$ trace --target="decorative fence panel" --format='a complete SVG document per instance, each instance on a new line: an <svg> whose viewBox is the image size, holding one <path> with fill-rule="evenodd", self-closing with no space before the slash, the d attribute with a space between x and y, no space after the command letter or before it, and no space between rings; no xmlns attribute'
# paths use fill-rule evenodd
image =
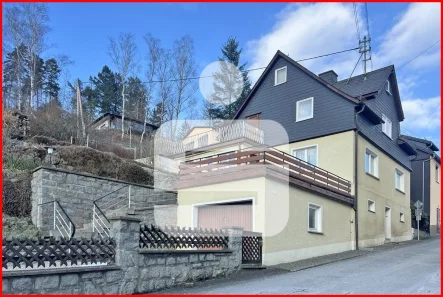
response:
<svg viewBox="0 0 443 297"><path fill-rule="evenodd" d="M69 267L73 265L110 264L114 263L115 257L115 242L112 238L100 239L93 238L89 239L81 238L72 238L70 239L49 237L51 238L31 239L17 239L7 240L3 239L2 254L2 262L3 270L13 270L14 268L65 267Z"/></svg>
<svg viewBox="0 0 443 297"><path fill-rule="evenodd" d="M242 244L242 264L258 264L258 265L262 264L262 234L255 232L243 231Z"/></svg>
<svg viewBox="0 0 443 297"><path fill-rule="evenodd" d="M153 225L148 226L143 223L140 227L140 232L139 247L142 248L162 250L221 250L228 249L228 236L225 232L218 230L210 230L198 228L193 229L189 228L171 227L165 227L161 228Z"/></svg>

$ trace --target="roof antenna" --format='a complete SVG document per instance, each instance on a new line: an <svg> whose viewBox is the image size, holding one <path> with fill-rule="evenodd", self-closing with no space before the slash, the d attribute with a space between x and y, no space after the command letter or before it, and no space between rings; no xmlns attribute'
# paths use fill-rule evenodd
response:
<svg viewBox="0 0 443 297"><path fill-rule="evenodd" d="M348 84L352 76L352 75L354 72L356 68L359 63L362 56L362 54L361 54L355 66L354 67L354 68L350 76L346 82L346 84Z"/></svg>
<svg viewBox="0 0 443 297"><path fill-rule="evenodd" d="M370 44L371 38L369 37L364 36L363 40L361 41L359 41L360 49L359 51L363 56L362 64L363 63L364 80L368 79L367 78L366 73L367 75L367 67L366 63L371 60L371 56L370 51L371 53L371 48ZM366 54L369 53L368 55Z"/></svg>

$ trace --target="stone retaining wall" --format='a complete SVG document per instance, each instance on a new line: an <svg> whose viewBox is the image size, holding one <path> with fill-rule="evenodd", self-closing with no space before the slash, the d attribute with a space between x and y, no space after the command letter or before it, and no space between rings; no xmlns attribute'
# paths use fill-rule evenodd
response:
<svg viewBox="0 0 443 297"><path fill-rule="evenodd" d="M44 269L34 269L10 271L3 271L2 278L2 292L10 294L73 294L123 294L146 293L181 285L190 282L232 275L241 269L242 255L242 229L231 228L226 230L229 236L228 250L211 251L207 250L161 250L139 249L139 238L140 220L132 217L110 217L111 225L111 232L116 241L115 263L113 265L97 267L79 267Z"/></svg>
<svg viewBox="0 0 443 297"><path fill-rule="evenodd" d="M149 186L128 183L122 181L85 174L76 173L60 169L41 167L34 171L32 182L32 213L33 223L37 225L37 214L38 204L56 200L59 202L73 221L77 228L81 228L86 223L90 223L92 219L92 215L93 201L103 196L127 185L131 186L130 196L132 201L136 202L144 207L153 207L157 205L176 205L177 201L177 197L176 192L159 190ZM168 225L176 225L174 219L169 217ZM128 190L122 189L120 194L124 195ZM158 226L163 222L157 222ZM152 220L148 223L154 223Z"/></svg>

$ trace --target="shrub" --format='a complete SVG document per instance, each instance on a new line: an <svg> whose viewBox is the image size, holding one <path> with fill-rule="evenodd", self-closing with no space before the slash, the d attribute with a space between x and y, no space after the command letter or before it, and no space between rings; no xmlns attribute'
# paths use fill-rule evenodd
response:
<svg viewBox="0 0 443 297"><path fill-rule="evenodd" d="M18 238L37 238L41 236L39 231L36 226L32 224L32 221L30 217L26 217L22 218L12 217L4 213L2 215L2 222L3 238L10 239L13 237Z"/></svg>
<svg viewBox="0 0 443 297"><path fill-rule="evenodd" d="M31 210L31 174L29 173L12 174L12 173L7 174L6 170L3 170L2 179L3 177L3 185L2 198L3 212L9 215L19 217L25 217L30 216Z"/></svg>
<svg viewBox="0 0 443 297"><path fill-rule="evenodd" d="M64 141L62 141L55 139L54 138L41 135L36 135L31 138L31 140L32 142L38 144L49 146L53 146L57 145L64 146L71 145L70 142Z"/></svg>
<svg viewBox="0 0 443 297"><path fill-rule="evenodd" d="M4 156L3 165L4 163L4 168L11 169L9 170L27 171L31 171L38 167L42 165L42 162L37 159L31 159L26 157L22 157L10 155L6 155L8 156Z"/></svg>

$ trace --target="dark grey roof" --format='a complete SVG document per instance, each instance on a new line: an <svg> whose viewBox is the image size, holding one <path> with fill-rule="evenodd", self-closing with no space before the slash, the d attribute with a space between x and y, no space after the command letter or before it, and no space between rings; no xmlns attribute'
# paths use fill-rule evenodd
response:
<svg viewBox="0 0 443 297"><path fill-rule="evenodd" d="M435 151L439 151L438 147L431 141L425 139L404 135L400 135L400 137L406 141L412 146L416 149L429 154L432 155Z"/></svg>
<svg viewBox="0 0 443 297"><path fill-rule="evenodd" d="M363 95L372 93L377 92L381 89L389 76L392 72L395 66L391 65L386 67L375 70L367 73L366 76L366 81L364 78L364 74L352 77L349 81L346 79L339 81L333 84L333 86L350 95L357 98Z"/></svg>

